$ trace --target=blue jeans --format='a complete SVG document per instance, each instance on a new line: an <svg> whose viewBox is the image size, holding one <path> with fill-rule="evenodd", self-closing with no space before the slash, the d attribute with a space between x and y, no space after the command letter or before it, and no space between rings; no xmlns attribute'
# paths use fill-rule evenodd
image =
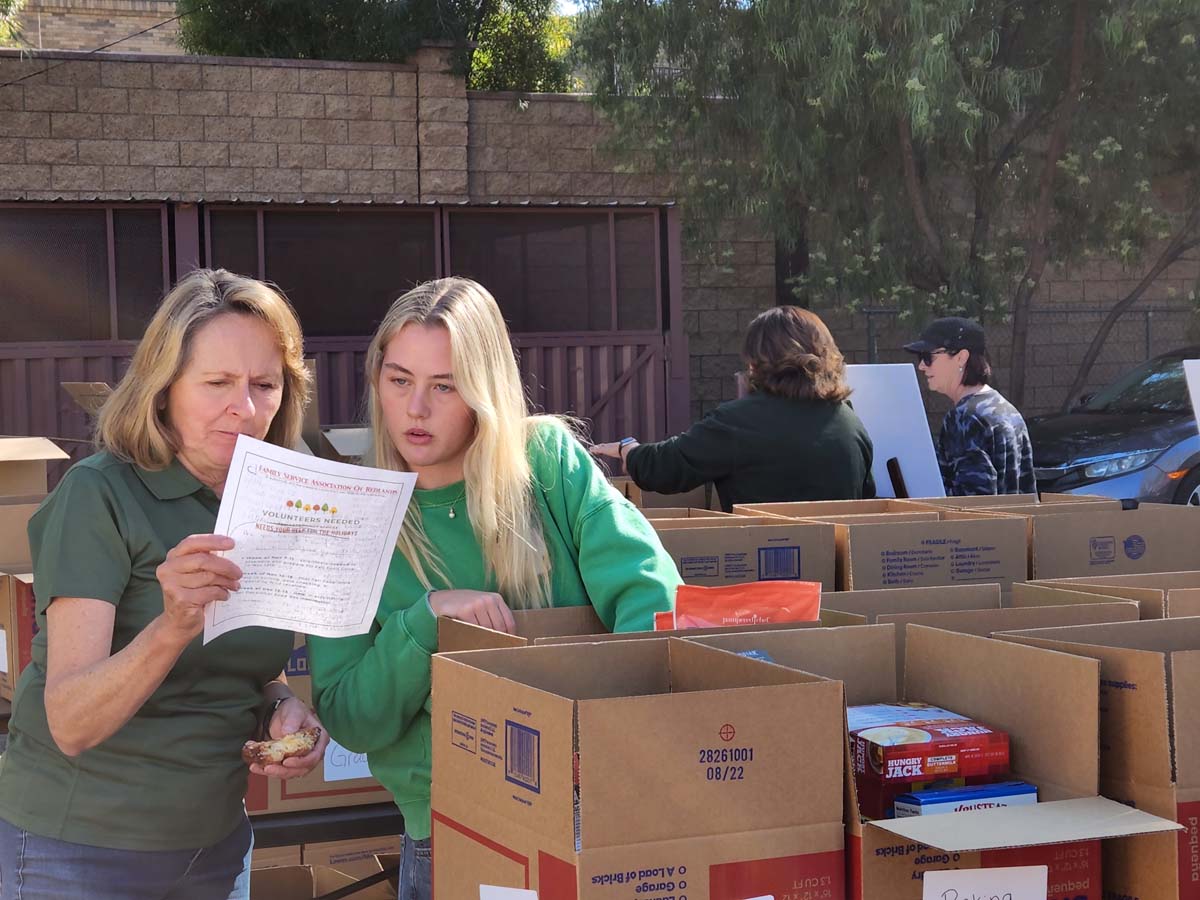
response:
<svg viewBox="0 0 1200 900"><path fill-rule="evenodd" d="M32 834L0 819L0 900L249 900L250 862L254 834L245 816L232 834L210 847L173 851L126 851L76 844Z"/></svg>
<svg viewBox="0 0 1200 900"><path fill-rule="evenodd" d="M400 868L398 900L432 900L432 867L431 844L429 839L414 840L405 834Z"/></svg>

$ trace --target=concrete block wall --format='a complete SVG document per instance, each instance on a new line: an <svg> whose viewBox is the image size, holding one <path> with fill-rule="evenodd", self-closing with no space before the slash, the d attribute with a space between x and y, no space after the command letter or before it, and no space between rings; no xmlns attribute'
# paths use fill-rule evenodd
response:
<svg viewBox="0 0 1200 900"><path fill-rule="evenodd" d="M18 19L20 41L13 44L39 49L90 50L119 41L114 49L124 53L175 54L181 52L178 42L179 21L170 21L177 13L175 0L37 0L26 0Z"/></svg>

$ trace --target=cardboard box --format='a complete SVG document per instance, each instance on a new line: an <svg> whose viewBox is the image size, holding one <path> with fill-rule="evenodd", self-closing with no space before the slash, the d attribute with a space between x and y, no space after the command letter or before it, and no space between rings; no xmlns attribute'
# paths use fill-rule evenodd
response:
<svg viewBox="0 0 1200 900"><path fill-rule="evenodd" d="M31 553L28 538L28 523L44 498L44 495L0 497L0 569L10 571L17 569L26 570L30 568Z"/></svg>
<svg viewBox="0 0 1200 900"><path fill-rule="evenodd" d="M60 386L67 392L79 407L91 417L97 416L101 408L113 391L112 386L105 382L60 382Z"/></svg>
<svg viewBox="0 0 1200 900"><path fill-rule="evenodd" d="M0 698L12 701L20 674L31 661L31 646L33 637L38 631L35 613L35 604L32 573L0 573L0 666L4 667L0 675Z"/></svg>
<svg viewBox="0 0 1200 900"><path fill-rule="evenodd" d="M732 514L722 512L714 510L680 507L663 507L659 508L641 508L644 517L651 520L664 519L685 519L694 518L701 519L724 518L735 518Z"/></svg>
<svg viewBox="0 0 1200 900"><path fill-rule="evenodd" d="M253 774L249 776L246 798L246 811L252 815L354 806L392 801L392 794L372 776L343 778L344 771L362 769L362 754L353 754L331 741L327 749L323 763L304 776L290 779L267 778ZM286 667L288 685L295 695L311 705L312 699L311 678L308 673L308 656L303 635L297 634L293 652Z"/></svg>
<svg viewBox="0 0 1200 900"><path fill-rule="evenodd" d="M255 847L252 852L251 863L251 869L254 870L284 866L298 866L302 864L302 846L298 844L267 848Z"/></svg>
<svg viewBox="0 0 1200 900"><path fill-rule="evenodd" d="M960 584L998 583L1006 594L1014 583L1027 578L1028 542L1024 521L994 515L925 507L909 501L878 500L764 504L735 507L734 513L764 513L798 519L833 523L837 550L837 589L841 591Z"/></svg>
<svg viewBox="0 0 1200 900"><path fill-rule="evenodd" d="M1112 599L1108 602L1038 608L1013 608L949 611L922 613L886 613L876 617L877 624L894 624L896 631L897 689L902 691L908 626L917 625L965 634L988 636L995 632L1033 628L1131 621L1138 619L1137 606L1131 602Z"/></svg>
<svg viewBox="0 0 1200 900"><path fill-rule="evenodd" d="M655 508L688 508L720 510L720 502L715 490L711 484L706 484L685 492L670 494L665 494L644 490L634 483L630 476L611 476L609 480L618 491L640 509Z"/></svg>
<svg viewBox="0 0 1200 900"><path fill-rule="evenodd" d="M664 547L673 558L685 583L703 586L712 586L778 579L821 582L824 591L835 589L836 555L834 527L828 524L732 516L709 519L656 519L651 521Z"/></svg>
<svg viewBox="0 0 1200 900"><path fill-rule="evenodd" d="M305 865L331 868L360 879L380 871L379 855L398 854L402 852L402 837L397 835L329 842L303 844L303 861Z"/></svg>
<svg viewBox="0 0 1200 900"><path fill-rule="evenodd" d="M513 611L517 631L512 635L469 623L444 617L438 619L438 652L454 652L514 647L638 640L715 633L732 633L802 627L827 627L866 624L865 617L823 609L818 622L795 622L702 629L609 633L589 604L585 606Z"/></svg>
<svg viewBox="0 0 1200 900"><path fill-rule="evenodd" d="M798 882L840 899L844 888L843 830L839 823L843 798L844 714L840 683L675 639L437 654L433 659L433 823L434 891L439 900L478 900L480 883L537 890L542 897L604 898L681 895L718 900L739 900L769 894L782 897Z"/></svg>
<svg viewBox="0 0 1200 900"><path fill-rule="evenodd" d="M1018 508L996 509L991 514L1008 516L1020 514L1026 519L1029 529L1029 580L1090 576L1184 571L1200 559L1200 508L1166 504L1141 504L1137 509L1123 510L1098 501L1084 503L1042 504L1035 513L1030 507L1015 513Z"/></svg>
<svg viewBox="0 0 1200 900"><path fill-rule="evenodd" d="M1174 824L1098 796L1098 764L1094 745L1098 739L1099 663L1048 651L1012 653L1013 643L919 627L910 628L904 694L896 691L893 625L850 628L708 637L691 641L734 652L758 649L769 653L776 663L842 680L850 705L910 698L931 703L987 723L1010 734L1012 777L1037 785L1043 802L1033 806L876 821L860 821L849 753L846 760L849 897L856 900L921 900L925 871L1044 864L1050 868L1050 900L1067 897L1101 900L1098 840L1174 830Z"/></svg>
<svg viewBox="0 0 1200 900"><path fill-rule="evenodd" d="M48 462L69 459L69 455L45 437L0 437L0 496L11 497L27 497L31 495L45 495L48 487L47 466ZM0 557L9 557L8 553L0 549Z"/></svg>
<svg viewBox="0 0 1200 900"><path fill-rule="evenodd" d="M1095 495L1061 494L1047 492L1040 495L1033 494L975 495L927 498L911 498L912 502L951 509L968 510L1044 504L1085 502L1109 499Z"/></svg>
<svg viewBox="0 0 1200 900"><path fill-rule="evenodd" d="M305 898L318 898L355 884L359 879L335 869L320 866L298 865L263 869L254 872L251 879L251 900L301 900ZM349 894L355 900L396 900L396 890L387 880Z"/></svg>
<svg viewBox="0 0 1200 900"><path fill-rule="evenodd" d="M1104 843L1103 852L1106 897L1189 900L1200 897L1200 618L1174 621L1152 621L1033 630L999 635L995 637L1100 661L1100 781L1102 793L1130 806L1179 822L1185 828L1176 835L1164 834Z"/></svg>
<svg viewBox="0 0 1200 900"><path fill-rule="evenodd" d="M1121 598L1138 602L1143 619L1188 617L1200 615L1200 571L1130 575L1096 576L1038 581L1019 586L1019 591L1014 589L1013 604L1017 606L1054 605L1061 603L1107 602L1114 598Z"/></svg>
<svg viewBox="0 0 1200 900"><path fill-rule="evenodd" d="M357 465L370 452L371 442L370 428L363 426L341 426L339 427L321 427L320 432L320 442L315 451L319 457Z"/></svg>
<svg viewBox="0 0 1200 900"><path fill-rule="evenodd" d="M938 612L977 609L996 609L1001 607L1001 591L997 584L937 585L924 588L908 588L831 592L822 595L823 608L864 615L868 624L874 624L879 616L896 613Z"/></svg>

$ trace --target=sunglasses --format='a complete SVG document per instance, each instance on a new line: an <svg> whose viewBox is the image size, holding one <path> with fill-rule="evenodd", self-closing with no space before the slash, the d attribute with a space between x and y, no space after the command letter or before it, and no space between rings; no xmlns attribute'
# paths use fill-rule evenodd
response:
<svg viewBox="0 0 1200 900"><path fill-rule="evenodd" d="M936 349L938 350L925 351L917 353L918 362L928 367L932 365L933 357L941 354L952 355L950 351L945 349Z"/></svg>

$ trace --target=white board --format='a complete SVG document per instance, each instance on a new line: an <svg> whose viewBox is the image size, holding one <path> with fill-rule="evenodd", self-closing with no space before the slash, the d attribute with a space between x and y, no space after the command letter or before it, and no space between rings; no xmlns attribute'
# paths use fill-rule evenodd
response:
<svg viewBox="0 0 1200 900"><path fill-rule="evenodd" d="M1200 422L1200 360L1183 360L1183 366L1188 390L1195 418Z"/></svg>
<svg viewBox="0 0 1200 900"><path fill-rule="evenodd" d="M866 428L874 446L873 474L878 497L895 497L887 465L889 458L897 459L909 497L944 497L945 492L914 366L910 364L847 365L846 378L853 391L850 402Z"/></svg>

